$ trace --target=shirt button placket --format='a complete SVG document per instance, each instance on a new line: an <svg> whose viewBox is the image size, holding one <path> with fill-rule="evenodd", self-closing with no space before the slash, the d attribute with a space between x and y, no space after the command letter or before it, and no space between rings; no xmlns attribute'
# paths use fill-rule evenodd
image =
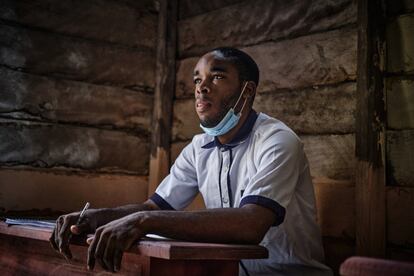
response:
<svg viewBox="0 0 414 276"><path fill-rule="evenodd" d="M229 156L229 152L228 150L222 152L223 160L223 164L221 176L221 181L222 197L223 207L227 208L230 207L229 200L228 187L227 174L228 176L229 164L230 161Z"/></svg>

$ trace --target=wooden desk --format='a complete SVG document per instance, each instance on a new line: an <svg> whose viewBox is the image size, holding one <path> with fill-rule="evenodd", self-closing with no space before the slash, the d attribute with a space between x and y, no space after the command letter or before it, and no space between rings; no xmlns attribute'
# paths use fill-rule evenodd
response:
<svg viewBox="0 0 414 276"><path fill-rule="evenodd" d="M240 259L254 259L267 258L268 254L267 250L262 246L241 245L197 243L168 240L164 241L156 240L142 240L131 251L124 253L121 270L117 275L232 275L238 275L238 264ZM112 274L97 268L92 273L86 269L87 245L70 245L74 257L71 261L67 261L53 250L49 244L50 230L17 226L8 227L4 222L0 222L0 267L1 275L91 275L95 274L104 275Z"/></svg>

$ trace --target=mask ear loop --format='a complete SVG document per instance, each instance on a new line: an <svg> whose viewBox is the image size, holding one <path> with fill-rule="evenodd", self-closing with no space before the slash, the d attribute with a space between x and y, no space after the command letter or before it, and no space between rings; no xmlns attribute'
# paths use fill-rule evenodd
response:
<svg viewBox="0 0 414 276"><path fill-rule="evenodd" d="M233 106L233 111L238 104L240 100L241 99L245 89L247 86L248 82L246 82L238 99L234 107ZM243 110L246 104L247 100L246 98L239 112L237 113L241 115L240 116L242 115L241 111Z"/></svg>

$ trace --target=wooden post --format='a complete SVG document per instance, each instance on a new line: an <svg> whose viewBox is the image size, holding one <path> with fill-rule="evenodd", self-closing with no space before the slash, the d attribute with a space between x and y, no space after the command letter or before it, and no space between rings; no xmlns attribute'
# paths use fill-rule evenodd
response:
<svg viewBox="0 0 414 276"><path fill-rule="evenodd" d="M156 64L156 80L153 109L152 130L149 181L148 195L152 195L158 185L168 173L170 160L170 143L172 119L172 108L175 84L175 76L176 72L175 68L176 50L177 24L177 0L159 0L158 38Z"/></svg>
<svg viewBox="0 0 414 276"><path fill-rule="evenodd" d="M385 217L385 171L384 167L385 137L385 110L383 80L384 62L384 28L385 21L381 4L382 0L359 0L358 5L358 56L356 132L356 155L357 159L356 178L356 251L357 255L373 256L380 257L385 255L386 238Z"/></svg>

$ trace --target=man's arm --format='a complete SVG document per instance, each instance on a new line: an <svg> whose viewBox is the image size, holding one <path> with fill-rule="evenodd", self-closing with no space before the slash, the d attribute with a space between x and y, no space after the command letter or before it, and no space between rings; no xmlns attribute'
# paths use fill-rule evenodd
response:
<svg viewBox="0 0 414 276"><path fill-rule="evenodd" d="M82 222L78 225L75 225L81 212L76 212L60 216L57 220L55 227L50 238L50 242L53 248L63 254L67 258L73 258L69 246L69 240L71 235L74 234L78 235L81 234L93 233L97 228L109 222L139 211L144 211L159 210L159 207L150 200L148 200L141 204L133 204L112 208L90 209L85 212Z"/></svg>
<svg viewBox="0 0 414 276"><path fill-rule="evenodd" d="M97 229L95 236L89 248L88 257L88 268L93 269L96 260L105 270L112 271L118 271L120 268L123 251L129 249L135 242L148 233L157 234L181 240L204 242L251 244L256 244L260 242L269 228L275 221L276 216L274 212L266 208L253 204L247 204L240 208L233 208L213 209L198 211L146 211L134 213L118 220L113 221Z"/></svg>

